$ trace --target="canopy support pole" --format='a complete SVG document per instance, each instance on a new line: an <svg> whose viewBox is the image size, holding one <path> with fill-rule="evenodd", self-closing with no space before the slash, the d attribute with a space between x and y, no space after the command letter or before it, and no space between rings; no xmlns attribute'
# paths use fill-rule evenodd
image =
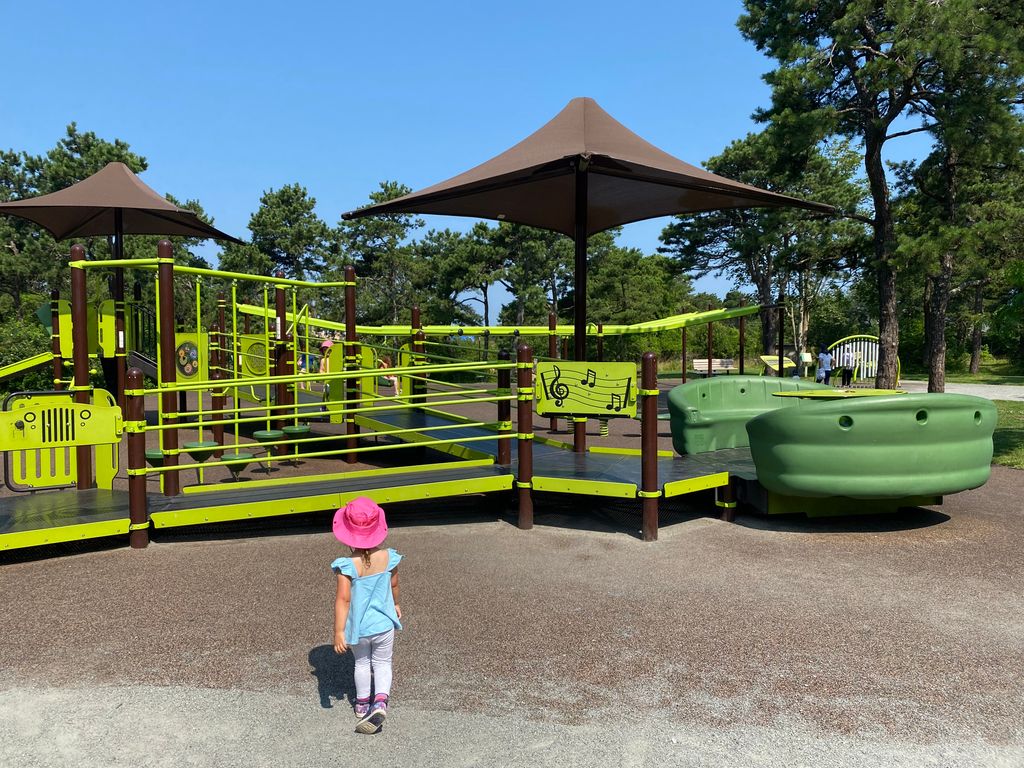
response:
<svg viewBox="0 0 1024 768"><path fill-rule="evenodd" d="M124 267L115 267L113 281L115 332L114 352L116 377L115 396L119 406L126 412L125 393L127 369L125 293L124 288ZM114 212L115 232L112 245L112 258L116 260L124 259L123 209L117 208Z"/></svg>
<svg viewBox="0 0 1024 768"><path fill-rule="evenodd" d="M579 361L586 361L586 333L587 319L586 306L587 284L587 242L588 176L587 167L590 159L582 156L577 159L575 174L575 230L574 234L575 254L574 275L575 279L574 324L574 360ZM574 451L579 453L586 452L586 419L578 420L574 419Z"/></svg>

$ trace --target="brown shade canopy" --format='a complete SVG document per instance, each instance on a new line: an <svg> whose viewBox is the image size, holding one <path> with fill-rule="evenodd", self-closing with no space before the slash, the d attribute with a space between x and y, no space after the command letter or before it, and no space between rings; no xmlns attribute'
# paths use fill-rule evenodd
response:
<svg viewBox="0 0 1024 768"><path fill-rule="evenodd" d="M515 222L571 235L575 244L574 275L574 358L581 361L586 359L587 237L625 223L663 216L731 208L764 207L794 207L831 214L833 207L766 191L721 177L674 158L628 130L589 98L575 98L547 124L507 151L468 171L424 190L344 214L346 219L382 214L420 213L465 216ZM575 424L577 451L584 443L582 424Z"/></svg>
<svg viewBox="0 0 1024 768"><path fill-rule="evenodd" d="M759 207L794 207L833 214L833 207L774 193L718 176L682 161L652 145L615 120L591 98L575 98L547 124L507 151L460 175L395 200L363 208L343 215L347 219L379 214L410 213L441 214L501 220L534 226L575 236L582 212L587 236L630 222L669 215L732 208ZM587 172L586 210L580 211L576 203L576 172Z"/></svg>
<svg viewBox="0 0 1024 768"><path fill-rule="evenodd" d="M99 236L136 234L179 236L242 242L205 223L193 212L174 205L145 184L123 163L113 162L86 179L58 192L27 199L0 203L0 213L28 219L42 226L58 240Z"/></svg>

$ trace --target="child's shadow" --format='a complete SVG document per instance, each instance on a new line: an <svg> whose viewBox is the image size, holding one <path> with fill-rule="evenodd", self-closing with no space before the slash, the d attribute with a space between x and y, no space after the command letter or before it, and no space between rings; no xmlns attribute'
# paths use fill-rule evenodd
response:
<svg viewBox="0 0 1024 768"><path fill-rule="evenodd" d="M334 650L333 646L325 644L311 649L308 656L311 672L317 679L321 708L333 708L332 700L341 700L354 701L355 693L353 672L354 666L352 654L348 652L339 656Z"/></svg>

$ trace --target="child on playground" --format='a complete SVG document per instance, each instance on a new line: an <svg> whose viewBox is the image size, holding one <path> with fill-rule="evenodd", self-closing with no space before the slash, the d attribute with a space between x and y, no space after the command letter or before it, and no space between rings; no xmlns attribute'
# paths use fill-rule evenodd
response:
<svg viewBox="0 0 1024 768"><path fill-rule="evenodd" d="M397 567L403 557L392 549L380 549L388 531L384 510L369 498L358 497L336 512L333 522L334 536L351 549L352 557L338 557L330 566L337 575L337 590L334 627L334 650L341 655L351 648L354 658L355 697L354 712L359 721L355 729L357 733L372 734L380 731L386 718L392 680L392 655L395 631L402 628ZM371 669L374 689L371 701Z"/></svg>
<svg viewBox="0 0 1024 768"><path fill-rule="evenodd" d="M392 386L396 397L401 395L399 380L397 376L385 373L380 377L385 384ZM389 355L384 355L380 357L378 367L381 369L390 369L392 366L392 361Z"/></svg>

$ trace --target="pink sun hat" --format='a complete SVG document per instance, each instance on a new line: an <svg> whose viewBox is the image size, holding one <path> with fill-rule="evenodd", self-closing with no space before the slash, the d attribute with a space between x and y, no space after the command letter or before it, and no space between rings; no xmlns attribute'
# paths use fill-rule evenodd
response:
<svg viewBox="0 0 1024 768"><path fill-rule="evenodd" d="M338 540L351 547L359 549L370 549L382 543L387 536L388 530L384 510L368 497L357 497L336 512L333 521L333 533Z"/></svg>

